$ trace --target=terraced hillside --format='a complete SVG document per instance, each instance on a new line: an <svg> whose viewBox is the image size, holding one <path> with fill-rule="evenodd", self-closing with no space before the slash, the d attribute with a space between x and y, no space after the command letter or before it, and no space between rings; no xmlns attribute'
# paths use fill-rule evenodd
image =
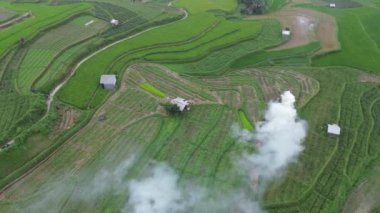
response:
<svg viewBox="0 0 380 213"><path fill-rule="evenodd" d="M29 168L44 159L45 153L49 153L61 144L57 141L66 139L84 124L90 113L86 112L79 112L80 116L67 124L54 124L60 120L67 119L55 107L63 107L58 103L54 102L54 109L46 112L47 107L45 101L50 101L49 94L53 88L67 77L75 63L96 50L115 40L119 37L155 25L163 24L179 18L181 14L177 9L169 8L165 5L155 5L153 9L145 5L132 6L141 10L147 7L144 13L136 14L125 7L114 6L108 3L70 4L52 6L44 3L32 4L17 4L2 2L1 7L21 12L31 11L33 17L19 22L0 32L1 44L8 47L6 54L1 58L0 75L0 145L0 168L0 185L11 182L13 177L18 177ZM128 29L120 27L110 31L109 18L122 18L122 24L128 24ZM40 134L46 134L50 131L49 136L42 139ZM25 38L21 43L18 38ZM99 14L99 7L103 9ZM124 14L129 11L129 15Z"/></svg>
<svg viewBox="0 0 380 213"><path fill-rule="evenodd" d="M21 63L17 72L17 87L21 93L26 94L35 89L32 85L38 84L42 85L50 81L54 81L54 79L60 79L64 73L52 73L55 71L50 69L50 73L46 72L54 59L62 52L79 43L103 31L108 27L108 23L90 16L82 16L71 21L55 29L44 35L34 42L26 51L24 58ZM54 78L55 75L59 75L58 76Z"/></svg>
<svg viewBox="0 0 380 213"><path fill-rule="evenodd" d="M0 208L9 209L26 208L43 199L39 191L44 188L44 193L51 193L56 190L62 191L57 199L53 201L55 210L94 209L100 209L117 210L127 199L127 193L107 196L107 198L96 197L94 201L86 202L78 201L73 195L81 190L82 181L91 181L91 177L106 166L112 168L130 154L137 152L141 153L132 168L130 175L134 177L140 175L151 159L169 162L178 171L182 179L195 179L206 185L213 186L239 184L239 177L224 174L232 167L229 160L239 148L229 133L231 126L239 121L238 109L244 110L251 123L263 117L262 99L269 99L280 94L285 88L290 89L301 99L306 101L318 91L318 83L304 75L294 72L289 73L273 70L248 69L230 73L216 78L210 76L201 77L183 76L156 64L137 64L127 69L119 91L110 98L105 105L99 108L88 125L72 138L45 164L37 169L19 185L9 188L4 194ZM160 105L166 98L161 98L139 87L144 83L148 83L171 97L179 96L193 100L194 104L189 112L180 117L169 117ZM29 197L23 201L16 201L21 188L23 195ZM269 81L279 86L269 89L266 85ZM58 182L65 183L63 190ZM51 174L66 174L58 177ZM99 198L103 202L96 202ZM61 203L64 199L68 202ZM204 117L209 118L205 122Z"/></svg>
<svg viewBox="0 0 380 213"><path fill-rule="evenodd" d="M140 196L149 198L138 200L150 210L162 204L156 201L155 192L166 191L158 196L169 200L167 210L158 212L216 212L338 212L365 206L368 212L379 207L375 201L380 195L372 185L377 185L380 151L380 79L379 75L377 18L380 10L376 0L351 1L339 0L336 8L327 8L328 1L320 0L268 1L267 15L248 17L241 15L236 0L201 1L197 0L159 1L141 1L103 0L74 4L72 0L52 0L45 3L27 4L0 3L0 7L23 12L29 7L36 12L36 20L50 16L48 12L38 15L44 8L67 9L66 17L86 10L86 15L77 15L63 21L34 37L35 32L52 24L26 20L14 26L0 36L21 35L21 28L35 22L35 27L26 28L25 36L29 38L26 45L11 49L18 40L0 40L0 46L8 48L0 62L0 143L6 143L6 147L0 148L0 212L44 212L139 212L136 203L136 185L147 180ZM307 129L306 138L297 142L300 155L287 160L287 166L276 171L275 178L267 180L264 167L242 166L241 158L248 158L253 165L269 142L260 137L260 131L272 118L271 109L288 89L296 98L294 109L292 100L285 103L292 110L276 109L281 118L301 123ZM117 74L116 90L103 90L99 84L101 74ZM169 102L178 96L191 101L190 110L179 113ZM293 38L281 36L281 29L293 21L299 21L304 28L290 25ZM327 124L337 123L342 129L338 137L327 133ZM160 172L158 185L153 180L156 164L168 165ZM301 34L314 37L289 46ZM155 188L167 185L166 173L174 173L168 189ZM114 17L122 23L117 27L110 27L107 22ZM292 147L275 145L284 156ZM276 153L270 151L269 165L277 163ZM296 141L296 129L286 132L290 139ZM288 22L278 21L281 14L291 14ZM172 188L184 187L190 194L178 192ZM310 14L315 22L303 22ZM277 141L286 141L287 137L280 137ZM272 129L284 131L276 125ZM153 181L154 190L149 189Z"/></svg>

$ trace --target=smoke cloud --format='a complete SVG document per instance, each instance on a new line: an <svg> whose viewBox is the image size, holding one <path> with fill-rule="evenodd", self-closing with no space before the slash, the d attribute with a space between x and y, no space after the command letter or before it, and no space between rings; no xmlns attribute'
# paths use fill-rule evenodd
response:
<svg viewBox="0 0 380 213"><path fill-rule="evenodd" d="M184 186L179 186L178 183L179 178L176 172L165 163L154 163L155 165L153 169L144 177L139 180L133 180L129 182L128 189L130 197L128 202L124 209L124 212L147 213L165 213L184 212L190 208L191 208L202 199L204 192L202 189L196 187Z"/></svg>
<svg viewBox="0 0 380 213"><path fill-rule="evenodd" d="M119 194L124 193L127 189L127 183L125 182L125 178L130 169L135 162L136 156L131 156L131 157L123 161L115 167L111 168L103 169L98 172L94 175L89 183L85 185L78 195L79 195L77 199L82 200L93 200L102 195L103 194L110 192L114 194Z"/></svg>
<svg viewBox="0 0 380 213"><path fill-rule="evenodd" d="M241 141L250 141L254 140L256 143L257 153L253 154L244 154L242 159L240 162L248 172L253 179L258 176L265 180L278 176L290 163L295 162L297 158L303 149L302 143L306 137L307 131L307 123L303 120L299 119L294 105L295 103L295 97L290 91L286 91L281 96L281 100L278 102L270 102L267 110L265 114L265 120L256 126L257 131L254 133L248 133L243 130L238 130L233 126L233 135Z"/></svg>

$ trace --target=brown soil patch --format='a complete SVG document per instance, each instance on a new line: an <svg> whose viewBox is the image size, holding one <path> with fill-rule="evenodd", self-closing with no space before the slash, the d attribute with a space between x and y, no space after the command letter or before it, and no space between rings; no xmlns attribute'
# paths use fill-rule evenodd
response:
<svg viewBox="0 0 380 213"><path fill-rule="evenodd" d="M79 117L81 112L73 108L67 107L60 107L59 109L58 107L59 118L58 122L56 124L55 128L54 135L57 135L57 133L61 132L70 128L73 126Z"/></svg>
<svg viewBox="0 0 380 213"><path fill-rule="evenodd" d="M292 48L302 46L307 44L311 42L319 40L321 43L321 49L316 53L319 54L339 49L339 42L337 38L337 30L334 18L326 14L316 11L306 9L298 8L287 8L271 14L260 16L253 16L247 19L277 19L281 24L283 28L287 27L291 29L292 34L287 42L270 50L280 50Z"/></svg>
<svg viewBox="0 0 380 213"><path fill-rule="evenodd" d="M350 195L342 212L345 213L369 213L372 209L377 207L380 202L380 184L379 180L380 174L380 167L377 167L368 179L360 184Z"/></svg>
<svg viewBox="0 0 380 213"><path fill-rule="evenodd" d="M360 74L358 78L359 80L359 82L377 83L380 83L380 76L376 75L366 74Z"/></svg>

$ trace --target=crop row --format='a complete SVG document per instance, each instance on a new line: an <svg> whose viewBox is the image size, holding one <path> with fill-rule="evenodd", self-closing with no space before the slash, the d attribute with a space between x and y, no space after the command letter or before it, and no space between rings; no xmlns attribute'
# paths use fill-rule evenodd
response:
<svg viewBox="0 0 380 213"><path fill-rule="evenodd" d="M84 16L85 17L80 17L70 22L50 31L39 38L30 46L24 60L21 62L17 80L19 88L24 95L30 90L33 83L44 71L56 56L58 54L66 48L97 33L105 26L104 22L97 19L94 23L89 26L79 25L75 22L85 22L93 19L92 17Z"/></svg>
<svg viewBox="0 0 380 213"><path fill-rule="evenodd" d="M257 38L250 40L241 42L235 45L221 49L208 55L201 59L194 62L184 63L178 64L174 63L172 64L168 63L168 66L174 70L184 73L192 74L205 75L216 72L222 72L235 60L247 54L260 50L267 47L276 45L282 42L282 39L279 35L278 31L280 27L278 22L272 21L261 21L262 25L262 29Z"/></svg>
<svg viewBox="0 0 380 213"><path fill-rule="evenodd" d="M161 44L175 43L184 41L195 36L210 26L214 21L214 19L206 18L204 15L190 18L183 21L153 30L145 33L140 36L129 39L116 45L109 49L105 50L91 58L80 66L76 72L76 75L71 78L59 94L59 98L64 101L79 107L85 107L98 87L98 79L102 73L120 73L125 70L123 68L131 59L128 54L126 60L124 54L130 52L128 51L150 48L154 45ZM116 60L119 64L117 69L113 67L110 71L110 66L114 64ZM84 77L89 83L85 85L82 84ZM104 95L99 97L100 101L104 99L105 94L98 93ZM173 31L178 32L174 34L168 33ZM82 91L81 93L77 93L78 89ZM188 27L194 24L196 26ZM164 34L168 36L161 36ZM204 21L199 21L205 19Z"/></svg>
<svg viewBox="0 0 380 213"><path fill-rule="evenodd" d="M11 4L0 2L0 6L10 9L21 11L31 11L34 17L16 25L5 31L0 35L0 55L3 55L3 53L18 42L21 37L28 38L28 39L36 34L43 29L58 22L63 20L68 17L86 10L89 8L89 4L77 4L54 7L42 4Z"/></svg>

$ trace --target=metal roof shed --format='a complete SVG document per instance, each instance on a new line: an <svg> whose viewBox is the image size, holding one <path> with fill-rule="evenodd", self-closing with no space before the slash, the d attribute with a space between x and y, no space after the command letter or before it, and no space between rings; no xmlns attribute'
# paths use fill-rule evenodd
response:
<svg viewBox="0 0 380 213"><path fill-rule="evenodd" d="M102 75L100 79L100 84L104 89L111 90L115 89L116 85L116 75Z"/></svg>
<svg viewBox="0 0 380 213"><path fill-rule="evenodd" d="M331 134L336 135L340 135L341 129L337 124L328 124L328 133Z"/></svg>

